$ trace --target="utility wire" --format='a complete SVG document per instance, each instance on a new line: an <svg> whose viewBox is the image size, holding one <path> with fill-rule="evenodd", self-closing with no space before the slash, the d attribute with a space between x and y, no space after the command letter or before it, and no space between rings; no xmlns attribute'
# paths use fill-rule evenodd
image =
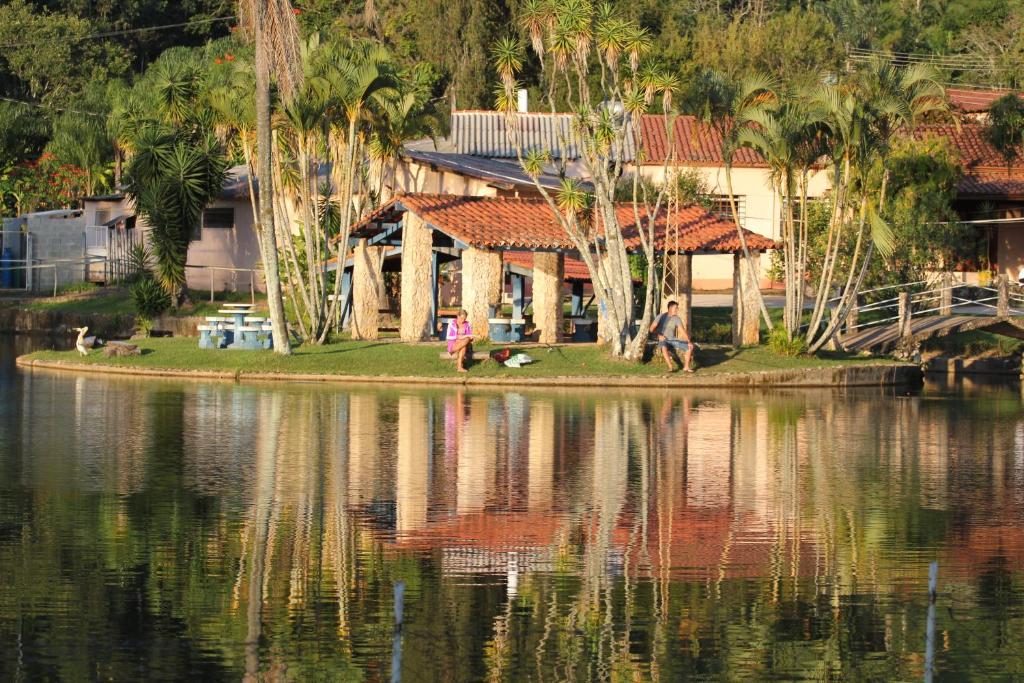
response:
<svg viewBox="0 0 1024 683"><path fill-rule="evenodd" d="M0 96L0 101L3 101L24 106L74 113L84 115L93 116L101 118L106 118L104 114L61 107L23 100Z"/></svg>
<svg viewBox="0 0 1024 683"><path fill-rule="evenodd" d="M78 42L93 39L99 39L155 31L235 20L236 16L231 16L210 18L178 23L147 27L119 30L81 36L60 36L59 40L66 43L71 42ZM34 43L17 43L0 45L0 49L8 49L34 47L52 44L53 39Z"/></svg>

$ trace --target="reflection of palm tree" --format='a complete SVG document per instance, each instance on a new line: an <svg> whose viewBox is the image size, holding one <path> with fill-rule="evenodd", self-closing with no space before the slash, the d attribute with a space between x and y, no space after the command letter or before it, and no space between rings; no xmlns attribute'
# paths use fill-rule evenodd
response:
<svg viewBox="0 0 1024 683"><path fill-rule="evenodd" d="M260 679L259 642L262 631L263 603L265 592L265 585L268 575L267 568L272 509L278 484L277 467L278 439L281 423L283 396L278 392L264 394L262 410L259 420L260 438L257 444L256 479L255 494L250 517L252 521L252 538L250 560L250 577L248 593L247 630L245 645L245 680L254 681Z"/></svg>

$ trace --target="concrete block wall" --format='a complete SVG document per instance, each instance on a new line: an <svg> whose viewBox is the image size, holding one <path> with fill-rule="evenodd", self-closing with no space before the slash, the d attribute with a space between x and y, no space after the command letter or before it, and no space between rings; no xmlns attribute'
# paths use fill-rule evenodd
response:
<svg viewBox="0 0 1024 683"><path fill-rule="evenodd" d="M26 229L30 236L29 244L32 258L35 264L56 264L53 268L47 267L34 269L32 278L33 290L40 291L53 291L55 276L58 288L66 285L85 282L85 268L82 261L85 254L85 232L86 222L80 211L63 213L48 212L44 214L29 214L26 218Z"/></svg>

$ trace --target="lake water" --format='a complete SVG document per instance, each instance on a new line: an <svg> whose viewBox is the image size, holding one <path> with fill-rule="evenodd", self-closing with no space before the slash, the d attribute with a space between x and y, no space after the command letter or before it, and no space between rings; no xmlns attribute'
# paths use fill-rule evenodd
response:
<svg viewBox="0 0 1024 683"><path fill-rule="evenodd" d="M572 680L921 680L932 665L936 680L1024 679L1024 414L1019 386L929 387L913 397L885 391L752 393L583 391L507 392L170 382L14 371L13 358L34 342L0 339L0 680ZM938 595L930 610L928 575L931 562L938 562Z"/></svg>

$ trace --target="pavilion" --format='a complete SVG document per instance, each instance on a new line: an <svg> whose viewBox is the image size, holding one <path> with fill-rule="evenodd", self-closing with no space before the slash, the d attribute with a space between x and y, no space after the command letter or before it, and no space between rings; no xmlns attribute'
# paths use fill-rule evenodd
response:
<svg viewBox="0 0 1024 683"><path fill-rule="evenodd" d="M402 341L424 341L434 336L438 321L438 276L440 264L460 258L462 263L462 307L468 311L470 323L477 334L486 334L489 312L500 305L506 277L511 278L514 318L521 315L524 307L524 277L532 278L533 322L542 343L557 342L563 323L563 285L570 270L575 315L582 311L582 285L590 277L569 237L558 224L545 200L537 198L507 198L410 193L398 195L352 226L350 233L351 258L344 274L343 290L350 316L350 328L354 338L376 338L380 284L385 257L400 258L401 283L400 306L400 334ZM674 210L671 232L663 209L655 223L656 246L674 273L669 294L680 302L685 323L690 324L691 262L694 255L727 254L734 255L733 342L739 346L758 342L759 314L755 292L759 275L744 266L736 225L694 205ZM641 252L636 231L632 204L621 204L617 214L631 252ZM752 231L744 231L755 265L761 252L777 246L775 242Z"/></svg>

